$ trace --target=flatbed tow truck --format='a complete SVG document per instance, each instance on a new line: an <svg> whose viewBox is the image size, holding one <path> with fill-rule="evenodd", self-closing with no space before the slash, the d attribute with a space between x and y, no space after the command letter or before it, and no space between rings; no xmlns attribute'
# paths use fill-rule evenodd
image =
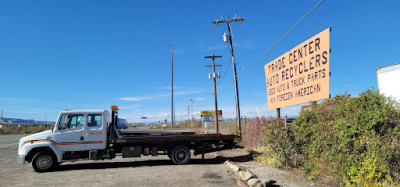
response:
<svg viewBox="0 0 400 187"><path fill-rule="evenodd" d="M44 131L21 138L19 142L18 153L18 163L23 164L26 162L31 163L36 172L45 172L50 171L56 166L63 162L79 160L97 160L112 159L119 155L125 158L146 156L168 155L174 164L186 164L190 161L192 149L194 155L202 155L203 160L205 153L228 149L232 149L235 145L235 139L239 137L235 135L209 134L196 134L193 132L172 132L150 131L121 131L118 127L118 107L114 105L110 107L111 113L106 110L85 110L61 111L53 130Z"/></svg>

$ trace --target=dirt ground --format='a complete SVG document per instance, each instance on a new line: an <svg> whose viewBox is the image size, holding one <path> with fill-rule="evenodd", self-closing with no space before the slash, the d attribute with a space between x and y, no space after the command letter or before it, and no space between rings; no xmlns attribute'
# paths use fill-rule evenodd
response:
<svg viewBox="0 0 400 187"><path fill-rule="evenodd" d="M96 161L85 161L69 162L63 163L54 171L46 173L35 173L30 163L23 165L17 164L17 143L20 137L25 135L2 135L0 139L0 186L113 186L117 185L126 186L237 186L236 177L228 167L224 165L224 159L217 158L217 155L223 156L255 174L260 179L271 182L275 185L284 186L326 186L306 180L305 176L296 172L278 169L262 165L254 160L245 149L235 149L206 154L206 158L203 162L200 156L196 157L192 156L191 162L187 165L173 165L170 159L166 156L162 155L155 157L150 156L138 158L124 158L118 157L114 160Z"/></svg>
<svg viewBox="0 0 400 187"><path fill-rule="evenodd" d="M7 145L0 145L0 186L237 186L235 177L228 168L223 165L223 160L217 159L213 156L209 154L206 155L206 159L202 161L200 156L196 157L187 165L173 165L169 158L164 155L156 157L126 158L124 159L120 157L113 160L99 161L82 161L63 163L53 172L43 173L36 173L30 164L21 165L17 163L17 145L5 140L0 142L7 142ZM4 140L3 136L0 140ZM9 138L16 138L10 136Z"/></svg>
<svg viewBox="0 0 400 187"><path fill-rule="evenodd" d="M337 186L337 184L334 184L329 181L307 181L307 177L300 171L295 169L279 169L265 165L264 165L259 162L253 160L253 156L248 155L247 149L234 149L232 150L227 150L218 152L215 154L230 160L240 167L250 171L254 174L260 179L270 184L279 186L296 187L300 186L301 187L319 186L319 187Z"/></svg>

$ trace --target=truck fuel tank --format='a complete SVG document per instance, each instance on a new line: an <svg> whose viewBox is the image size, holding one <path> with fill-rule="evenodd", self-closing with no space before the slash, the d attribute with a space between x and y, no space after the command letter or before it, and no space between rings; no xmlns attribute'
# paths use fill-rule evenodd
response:
<svg viewBox="0 0 400 187"><path fill-rule="evenodd" d="M122 156L123 158L136 157L140 157L142 153L142 147L140 146L124 146L122 150Z"/></svg>

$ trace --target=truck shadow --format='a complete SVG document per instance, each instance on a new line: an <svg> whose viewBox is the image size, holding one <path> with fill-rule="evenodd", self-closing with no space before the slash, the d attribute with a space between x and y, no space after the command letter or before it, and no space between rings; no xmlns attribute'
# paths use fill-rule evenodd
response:
<svg viewBox="0 0 400 187"><path fill-rule="evenodd" d="M150 167L154 167L161 166L174 165L171 160L140 160L140 161L118 162L111 162L113 161L107 162L103 162L83 163L79 163L73 164L75 163L69 163L64 165L62 164L55 168L54 168L53 172L58 172L74 170L91 170L102 169L123 168L127 168ZM203 159L205 160L197 159L193 159L186 165L208 165L221 164L225 161L224 160L219 158L212 158L208 159Z"/></svg>

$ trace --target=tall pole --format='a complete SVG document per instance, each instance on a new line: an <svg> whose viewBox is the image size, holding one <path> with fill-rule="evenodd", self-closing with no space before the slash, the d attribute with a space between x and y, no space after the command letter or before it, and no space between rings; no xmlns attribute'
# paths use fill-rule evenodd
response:
<svg viewBox="0 0 400 187"><path fill-rule="evenodd" d="M211 23L218 25L220 23L227 23L229 34L230 49L231 55L232 64L233 70L234 86L235 92L236 110L236 118L238 126L238 133L240 137L241 135L241 130L240 111L239 95L238 88L238 83L236 69L236 64L234 58L233 46L232 41L232 34L230 24L230 22L238 22L236 21L242 22L246 19L242 18L237 18L229 19L229 17L228 16L226 20L217 20Z"/></svg>
<svg viewBox="0 0 400 187"><path fill-rule="evenodd" d="M191 99L191 117L192 115L191 120L193 126L193 119L194 121L193 112L193 100L195 99L191 98L190 101Z"/></svg>
<svg viewBox="0 0 400 187"><path fill-rule="evenodd" d="M3 107L1 110L1 118L0 122L3 123L4 123L3 116Z"/></svg>
<svg viewBox="0 0 400 187"><path fill-rule="evenodd" d="M192 98L188 99L191 101L191 115L192 113L191 123L192 129L193 127L193 119L194 121L193 112L193 100L196 100Z"/></svg>
<svg viewBox="0 0 400 187"><path fill-rule="evenodd" d="M236 102L236 118L238 126L238 133L240 137L241 135L241 128L240 111L239 95L238 88L238 82L237 78L236 65L234 57L233 47L232 42L232 36L231 31L230 22L227 22L229 34L230 48L233 71L234 79L235 98ZM228 17L227 19L229 19Z"/></svg>
<svg viewBox="0 0 400 187"><path fill-rule="evenodd" d="M215 58L220 58L223 56L214 56L214 53L212 53L212 56L207 56L204 58L211 58L212 60L213 75L214 89L215 106L215 122L216 130L216 134L219 134L218 117L218 111L217 98L216 81L217 75L216 77L215 66L216 66L215 63ZM222 66L220 65L219 65L217 66ZM208 66L207 66L205 67L210 67Z"/></svg>
<svg viewBox="0 0 400 187"><path fill-rule="evenodd" d="M174 115L173 100L174 96L173 98L173 45L169 45L171 46L171 126L174 127Z"/></svg>
<svg viewBox="0 0 400 187"><path fill-rule="evenodd" d="M175 107L173 107L174 110L173 113L174 118L173 116L174 122L175 124L176 120L175 122L176 118L175 113Z"/></svg>
<svg viewBox="0 0 400 187"><path fill-rule="evenodd" d="M189 127L190 116L189 112L189 108L190 106L188 104L187 108L188 106L188 125ZM193 124L191 127L193 128Z"/></svg>

